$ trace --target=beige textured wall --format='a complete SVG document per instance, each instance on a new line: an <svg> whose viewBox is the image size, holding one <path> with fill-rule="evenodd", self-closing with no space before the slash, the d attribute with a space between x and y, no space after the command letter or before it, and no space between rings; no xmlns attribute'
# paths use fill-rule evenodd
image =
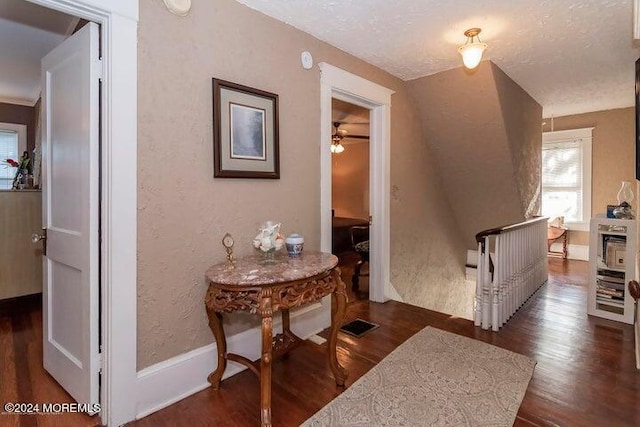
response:
<svg viewBox="0 0 640 427"><path fill-rule="evenodd" d="M520 196L521 210L525 218L529 218L539 213L541 200L541 157L542 131L541 127L542 107L532 97L497 66L491 63L495 83L499 99L504 126L511 154L511 160L514 167L515 181Z"/></svg>
<svg viewBox="0 0 640 427"><path fill-rule="evenodd" d="M638 212L639 198L636 190L635 179L635 107L630 107L554 118L554 131L593 127L592 164L592 216L598 213L606 213L606 204L617 204L616 195L621 185L621 181L630 181L634 192L635 200L632 204L634 211ZM589 232L571 231L569 235L569 244L589 245ZM551 131L551 119L547 117L544 131Z"/></svg>
<svg viewBox="0 0 640 427"><path fill-rule="evenodd" d="M0 190L0 300L43 292L42 244L34 245L27 236L42 229L42 192L30 190L22 191Z"/></svg>
<svg viewBox="0 0 640 427"><path fill-rule="evenodd" d="M541 106L496 66L485 60L473 73L461 67L407 82L418 106L423 127L426 137L437 163L447 197L453 209L452 213L463 235L465 243L469 249L476 249L475 234L483 230L524 220L527 205L536 204L535 190L539 182L540 143L534 140L540 136ZM538 129L531 125L537 122Z"/></svg>
<svg viewBox="0 0 640 427"><path fill-rule="evenodd" d="M325 61L397 91L392 97L391 206L391 280L402 296L424 296L427 301L410 302L452 312L470 310L468 301L450 302L463 282L464 249L440 185L404 83L390 75L312 37L230 0L196 2L187 18L170 14L160 0L140 1L138 85L138 365L139 369L212 342L203 303L206 286L203 275L208 266L225 259L220 240L226 231L235 237L238 256L252 252L250 242L261 222L268 219L282 220L284 233L299 232L305 236L308 249L319 249L319 143L320 126L319 69L303 70L299 61L300 51L310 50L316 63ZM281 180L247 180L213 179L211 77L228 80L279 94ZM229 335L247 327L247 317L237 316L227 323Z"/></svg>
<svg viewBox="0 0 640 427"><path fill-rule="evenodd" d="M466 248L458 228L436 167L436 159L429 146L422 137L420 117L412 104L408 102L408 92L403 90L403 102L393 99L391 157L391 281L406 302L415 305L469 319L472 315L473 291L464 283L464 267L466 260Z"/></svg>
<svg viewBox="0 0 640 427"><path fill-rule="evenodd" d="M358 143L345 144L345 151L339 154L332 154L332 207L335 212L335 216L366 219L369 215L369 145L368 141L356 142Z"/></svg>

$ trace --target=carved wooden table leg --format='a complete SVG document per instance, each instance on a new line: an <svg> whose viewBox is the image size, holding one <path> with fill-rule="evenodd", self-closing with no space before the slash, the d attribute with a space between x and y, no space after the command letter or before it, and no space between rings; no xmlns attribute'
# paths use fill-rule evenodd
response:
<svg viewBox="0 0 640 427"><path fill-rule="evenodd" d="M282 325L283 333L290 333L290 316L289 309L283 309L285 308L281 309L282 321Z"/></svg>
<svg viewBox="0 0 640 427"><path fill-rule="evenodd" d="M261 401L261 423L262 427L271 427L271 374L273 339L273 328L271 288L264 291L260 302L260 310L262 318L262 349L260 367Z"/></svg>
<svg viewBox="0 0 640 427"><path fill-rule="evenodd" d="M336 311L332 319L331 329L328 347L328 356L329 364L333 372L337 386L344 386L348 373L346 369L338 363L336 349L338 332L343 320L346 309L346 286L341 279L339 268L335 268L331 274L336 285L336 288L332 295L336 303Z"/></svg>
<svg viewBox="0 0 640 427"><path fill-rule="evenodd" d="M218 361L216 370L208 376L208 381L210 382L214 389L219 389L221 380L225 370L227 362L226 355L227 351L226 344L226 340L223 327L222 314L216 312L208 307L207 308L207 313L209 320L209 326L213 333L216 341Z"/></svg>

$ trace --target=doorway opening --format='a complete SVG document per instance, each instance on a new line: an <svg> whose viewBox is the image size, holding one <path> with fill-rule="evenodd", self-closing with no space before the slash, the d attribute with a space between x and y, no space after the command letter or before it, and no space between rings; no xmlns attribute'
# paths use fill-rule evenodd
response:
<svg viewBox="0 0 640 427"><path fill-rule="evenodd" d="M348 102L332 98L332 123L334 130L331 142L332 161L331 188L332 202L332 253L338 256L343 280L347 286L348 298L349 302L369 298L369 228L370 206L369 198L370 180L370 152L369 148L370 110Z"/></svg>
<svg viewBox="0 0 640 427"><path fill-rule="evenodd" d="M376 302L383 302L394 296L390 280L390 209L389 204L390 182L390 114L392 90L326 63L320 63L321 76L320 117L322 125L321 130L320 166L321 172L320 212L321 228L321 251L328 252L332 250L332 167L331 138L335 128L331 124L333 98L364 108L369 111L370 122L369 127L369 147L370 151L369 162L369 204L370 208L369 229L370 262L369 275L369 300Z"/></svg>
<svg viewBox="0 0 640 427"><path fill-rule="evenodd" d="M78 301L63 297L58 290L67 287L67 297L84 292L72 287L74 268L47 265L43 272L46 240L52 236L41 230L48 227L55 233L66 227L51 228L47 220L57 216L57 223L74 222L74 212L68 207L91 204L99 212L98 160L90 162L95 166L95 179L83 179L77 172L87 164L86 157L69 154L69 132L63 131L65 143L57 144L57 152L45 151L42 142L50 134L61 134L59 121L45 118L45 112L57 107L56 118L64 114L58 106L70 105L65 101L77 95L74 91L59 89L77 86L56 84L58 91L55 96L47 95L41 70L41 60L72 40L77 32L88 33L84 26L90 21L26 1L16 1L5 5L0 12L0 33L4 42L0 48L3 61L0 82L0 121L21 124L26 128L26 143L20 141L20 131L15 145L10 129L4 129L0 149L0 160L7 165L0 177L0 202L3 213L0 234L8 248L0 253L0 269L11 272L0 277L0 307L1 341L13 350L3 354L1 366L16 377L14 394L20 402L96 403L100 401L97 379L90 401L78 401L76 390L54 373L55 357L47 357L47 347L56 348L76 365L87 364L84 356L76 358L78 348L87 337L76 334L70 326L80 321L68 307ZM99 407L88 408L72 416L74 425L101 425L100 417L93 417L81 412L96 413ZM95 309L89 310L92 325L100 325L97 296L99 273L95 270ZM95 185L95 198L78 198L74 186L90 185ZM41 189L52 187L54 181L65 181L66 192L58 186L55 199ZM48 296L43 281L46 276L55 277L55 290ZM51 73L51 79L65 79L73 84L73 77L80 74ZM100 339L96 327L88 340L94 343L96 361ZM92 238L98 243L99 217L88 220L96 232ZM67 108L67 115L85 125L84 117ZM97 243L91 256L97 266L100 258ZM63 57L63 65L75 71L75 63ZM59 252L60 240L54 239L53 252ZM97 154L100 148L96 137L94 150ZM97 25L93 31L96 41L99 34ZM69 158L67 162L51 161L65 157ZM96 380L99 365L94 363ZM99 134L97 119L94 133ZM77 237L70 226L67 231ZM95 116L99 117L96 101Z"/></svg>

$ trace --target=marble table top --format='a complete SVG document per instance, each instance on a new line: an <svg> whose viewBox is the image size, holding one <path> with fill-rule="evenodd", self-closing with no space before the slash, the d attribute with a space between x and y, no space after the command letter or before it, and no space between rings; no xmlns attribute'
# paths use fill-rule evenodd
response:
<svg viewBox="0 0 640 427"><path fill-rule="evenodd" d="M275 284L308 278L332 269L338 264L338 259L334 254L310 251L304 251L299 257L289 257L284 250L276 256L276 264L260 264L261 258L255 255L236 259L235 268L231 270L225 261L210 267L204 275L209 282L226 285L251 286L257 286Z"/></svg>

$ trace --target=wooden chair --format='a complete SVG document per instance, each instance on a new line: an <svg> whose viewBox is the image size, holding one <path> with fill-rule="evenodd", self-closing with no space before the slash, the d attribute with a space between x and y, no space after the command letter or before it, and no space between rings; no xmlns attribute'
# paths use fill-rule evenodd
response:
<svg viewBox="0 0 640 427"><path fill-rule="evenodd" d="M568 238L568 228L563 226L551 226L551 224L548 228L547 241L548 239L548 256L556 257L560 257L567 260L567 256L568 252L567 250ZM561 240L562 246L562 251L551 251L551 245L556 242Z"/></svg>
<svg viewBox="0 0 640 427"><path fill-rule="evenodd" d="M361 269L364 264L369 262L369 225L365 226L353 226L349 229L352 247L354 251L360 258L356 264L352 278L352 290L357 293L359 289L359 280L360 276L368 277L368 273L362 273Z"/></svg>

